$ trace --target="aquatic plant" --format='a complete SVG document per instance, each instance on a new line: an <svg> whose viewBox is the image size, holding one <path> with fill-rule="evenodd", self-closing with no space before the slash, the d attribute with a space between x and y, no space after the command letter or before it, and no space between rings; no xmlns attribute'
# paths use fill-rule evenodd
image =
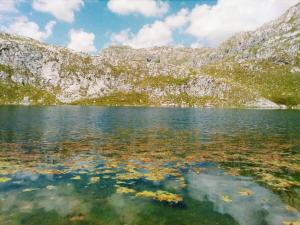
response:
<svg viewBox="0 0 300 225"><path fill-rule="evenodd" d="M5 183L10 181L11 179L12 178L4 177L0 177L0 183Z"/></svg>
<svg viewBox="0 0 300 225"><path fill-rule="evenodd" d="M144 191L136 193L137 198L138 197L151 198L155 200L163 202L176 203L183 201L183 198L179 195L171 193L166 191L159 190L154 192L152 191Z"/></svg>

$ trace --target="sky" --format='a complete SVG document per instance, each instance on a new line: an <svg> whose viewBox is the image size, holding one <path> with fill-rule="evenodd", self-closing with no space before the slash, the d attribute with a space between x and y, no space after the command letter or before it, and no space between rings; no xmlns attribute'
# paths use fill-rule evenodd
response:
<svg viewBox="0 0 300 225"><path fill-rule="evenodd" d="M289 8L299 2L300 0L0 0L0 30L8 33L21 35L33 38L46 43L67 47L76 51L94 54L111 45L126 45L135 48L145 48L157 46L183 46L195 48L200 47L215 47L237 32L254 30L265 23L277 18Z"/></svg>

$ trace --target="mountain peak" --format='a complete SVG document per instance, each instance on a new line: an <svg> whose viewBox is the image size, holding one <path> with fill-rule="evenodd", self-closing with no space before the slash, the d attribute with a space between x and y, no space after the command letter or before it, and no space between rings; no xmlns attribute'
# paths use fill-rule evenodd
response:
<svg viewBox="0 0 300 225"><path fill-rule="evenodd" d="M78 53L65 48L47 45L37 41L19 36L0 33L0 97L0 103L11 104L21 104L24 99L31 104L87 104L110 105L148 105L191 106L208 106L279 107L300 105L300 38L299 3L290 9L278 19L266 24L254 31L238 33L223 43L220 47L215 49L203 48L196 49L181 47L172 47L168 46L143 49L136 49L125 46L112 46L105 49L96 56Z"/></svg>

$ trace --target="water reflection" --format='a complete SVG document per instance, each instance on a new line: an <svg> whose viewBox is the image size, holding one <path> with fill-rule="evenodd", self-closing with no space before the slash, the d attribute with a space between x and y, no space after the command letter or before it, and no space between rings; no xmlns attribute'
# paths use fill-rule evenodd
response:
<svg viewBox="0 0 300 225"><path fill-rule="evenodd" d="M77 107L0 107L0 224L71 224L75 222L79 224L199 224L199 220L206 224L295 224L299 219L300 200L299 195L300 123L297 111L272 111L156 109Z"/></svg>
<svg viewBox="0 0 300 225"><path fill-rule="evenodd" d="M260 186L248 178L242 177L234 177L217 174L202 174L188 173L188 187L190 196L200 201L204 201L208 200L214 203L214 209L223 214L229 214L242 225L272 224L277 225L283 224L284 221L295 221L300 218L300 213L295 209L293 209L282 203L282 202L276 195L266 188Z"/></svg>
<svg viewBox="0 0 300 225"><path fill-rule="evenodd" d="M83 201L81 196L76 193L72 184L67 184L65 185L49 186L42 188L38 188L24 189L21 192L17 191L10 191L5 193L1 193L1 210L7 213L10 213L15 210L26 211L30 212L34 208L41 208L48 212L53 210L62 216L71 215L75 213L77 214L86 213L89 211L90 205L89 203ZM27 193L32 192L29 194Z"/></svg>

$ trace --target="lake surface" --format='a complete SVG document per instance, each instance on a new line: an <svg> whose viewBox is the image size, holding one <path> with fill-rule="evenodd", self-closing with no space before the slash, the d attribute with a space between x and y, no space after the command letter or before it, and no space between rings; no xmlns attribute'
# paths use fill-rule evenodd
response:
<svg viewBox="0 0 300 225"><path fill-rule="evenodd" d="M107 224L134 224L138 225L151 224L189 225L193 224L208 225L212 224L271 225L300 225L300 111L282 110L193 109L81 107L70 106L60 107L40 107L0 106L0 225L24 224L28 225Z"/></svg>

